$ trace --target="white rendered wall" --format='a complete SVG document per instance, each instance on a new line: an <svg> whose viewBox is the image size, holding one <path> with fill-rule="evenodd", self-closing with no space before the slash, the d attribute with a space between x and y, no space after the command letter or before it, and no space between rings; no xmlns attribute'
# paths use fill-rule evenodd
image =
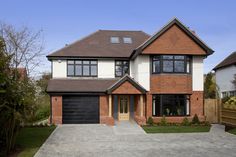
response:
<svg viewBox="0 0 236 157"><path fill-rule="evenodd" d="M233 85L232 82L232 81L234 78L234 74L236 74L236 66L234 65L230 66L225 68L223 68L216 70L216 84L218 85L219 89L220 95L222 95L222 92L226 92L236 90Z"/></svg>
<svg viewBox="0 0 236 157"><path fill-rule="evenodd" d="M193 91L203 91L204 89L204 80L203 65L203 61L204 57L200 56L193 56L192 65L192 85Z"/></svg>
<svg viewBox="0 0 236 157"><path fill-rule="evenodd" d="M131 77L132 77L141 85L148 91L150 90L150 59L149 55L140 55L136 57L134 61L131 62L131 66L129 67L131 67L130 72Z"/></svg>
<svg viewBox="0 0 236 157"><path fill-rule="evenodd" d="M115 78L115 64L114 60L98 60L98 78Z"/></svg>
<svg viewBox="0 0 236 157"><path fill-rule="evenodd" d="M66 78L67 76L67 62L66 60L62 60L58 61L59 60L52 60L52 78Z"/></svg>

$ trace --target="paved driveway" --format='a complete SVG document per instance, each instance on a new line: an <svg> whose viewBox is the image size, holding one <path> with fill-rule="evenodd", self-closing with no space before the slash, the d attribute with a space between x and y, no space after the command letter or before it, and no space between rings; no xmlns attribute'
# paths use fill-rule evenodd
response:
<svg viewBox="0 0 236 157"><path fill-rule="evenodd" d="M38 157L53 157L57 156L70 157L75 157L79 156L84 157L92 157L96 156L101 157L127 157L132 156L136 157L165 156L172 156L187 157L191 156L198 157L225 157L236 156L236 136L219 131L207 133L163 134L126 134L116 134L113 127L98 124L96 125L66 125L58 126L54 132L40 149L35 156Z"/></svg>

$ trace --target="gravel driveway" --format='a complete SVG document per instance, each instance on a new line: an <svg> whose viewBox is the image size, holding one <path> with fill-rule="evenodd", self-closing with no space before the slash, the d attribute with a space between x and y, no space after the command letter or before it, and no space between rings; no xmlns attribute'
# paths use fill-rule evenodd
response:
<svg viewBox="0 0 236 157"><path fill-rule="evenodd" d="M64 125L58 126L40 149L35 156L38 157L56 157L54 156L69 157L96 157L94 156L103 157L143 157L158 156L162 157L167 156L187 157L191 156L198 157L224 157L222 156L232 157L236 155L236 136L225 132L216 130L209 133L200 133L156 134L120 134L116 134L113 127L97 124L92 124L90 125Z"/></svg>

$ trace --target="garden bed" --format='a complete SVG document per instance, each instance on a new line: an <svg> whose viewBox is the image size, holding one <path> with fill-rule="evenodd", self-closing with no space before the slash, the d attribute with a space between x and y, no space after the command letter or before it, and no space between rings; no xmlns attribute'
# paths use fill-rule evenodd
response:
<svg viewBox="0 0 236 157"><path fill-rule="evenodd" d="M212 126L200 126L202 125L196 126L183 126L179 125L178 127L178 125L174 126L157 126L159 125L150 126L146 125L148 126L142 126L142 127L145 131L147 133L186 133L203 132L209 132L211 127Z"/></svg>
<svg viewBox="0 0 236 157"><path fill-rule="evenodd" d="M236 128L234 128L227 131L228 132L232 134L236 135Z"/></svg>

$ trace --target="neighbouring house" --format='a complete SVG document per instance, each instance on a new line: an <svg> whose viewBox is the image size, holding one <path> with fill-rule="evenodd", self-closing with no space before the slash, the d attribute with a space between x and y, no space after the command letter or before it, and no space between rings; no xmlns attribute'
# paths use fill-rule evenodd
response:
<svg viewBox="0 0 236 157"><path fill-rule="evenodd" d="M182 122L183 117L187 117L192 118L196 113L200 119L204 119L203 102L203 59L215 52L210 48L192 31L176 18L172 20L159 31L151 36L142 31L99 30L86 37L71 44L47 56L48 60L51 61L52 77L48 84L47 91L51 98L51 122L57 124L66 124L97 123L112 125L117 121L129 120L133 119L139 124L145 124L147 119L151 116L157 123L164 115L169 122Z"/></svg>
<svg viewBox="0 0 236 157"><path fill-rule="evenodd" d="M232 96L236 96L236 89L232 82L234 79L235 74L236 76L236 52L233 52L221 62L213 69L215 71L216 83L218 87L220 98L222 98Z"/></svg>

